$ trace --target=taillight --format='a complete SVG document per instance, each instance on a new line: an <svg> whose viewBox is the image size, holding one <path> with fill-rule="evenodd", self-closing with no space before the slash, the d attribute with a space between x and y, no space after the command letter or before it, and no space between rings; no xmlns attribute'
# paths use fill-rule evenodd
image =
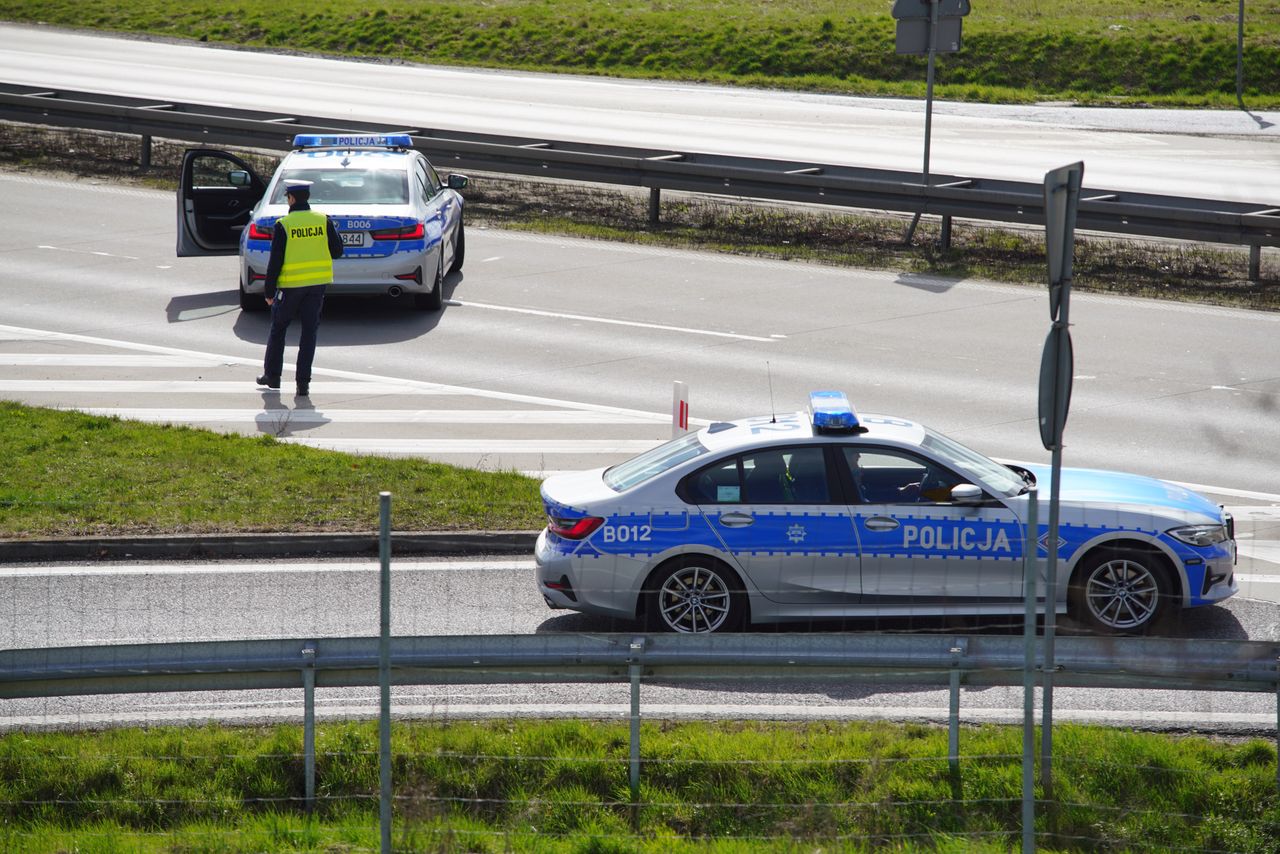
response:
<svg viewBox="0 0 1280 854"><path fill-rule="evenodd" d="M250 223L248 237L252 240L262 240L271 241L273 238L273 226L265 228L261 226L255 221Z"/></svg>
<svg viewBox="0 0 1280 854"><path fill-rule="evenodd" d="M600 527L606 521L600 517L587 516L579 518L570 518L548 517L548 528L550 532L564 538L574 540L584 539Z"/></svg>
<svg viewBox="0 0 1280 854"><path fill-rule="evenodd" d="M374 240L406 240L421 239L424 235L424 227L422 223L416 223L412 225L397 228L381 229L372 231L371 235Z"/></svg>

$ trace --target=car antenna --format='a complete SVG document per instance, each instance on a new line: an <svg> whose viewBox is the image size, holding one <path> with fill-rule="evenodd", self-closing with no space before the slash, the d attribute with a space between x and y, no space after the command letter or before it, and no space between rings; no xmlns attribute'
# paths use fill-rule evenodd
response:
<svg viewBox="0 0 1280 854"><path fill-rule="evenodd" d="M774 402L771 374L771 369L770 362L766 359L766 366L770 396L771 412L771 419L770 423L776 423L776 408Z"/></svg>

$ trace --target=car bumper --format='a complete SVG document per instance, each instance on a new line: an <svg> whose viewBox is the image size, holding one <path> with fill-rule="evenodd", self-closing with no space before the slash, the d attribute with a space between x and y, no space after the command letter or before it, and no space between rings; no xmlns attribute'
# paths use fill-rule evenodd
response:
<svg viewBox="0 0 1280 854"><path fill-rule="evenodd" d="M624 619L635 619L640 581L645 568L643 563L610 555L600 555L584 543L567 540L551 535L544 529L538 538L535 548L536 579L539 591L550 608L575 610L585 613Z"/></svg>
<svg viewBox="0 0 1280 854"><path fill-rule="evenodd" d="M398 254L380 258L338 259L334 260L334 281L327 288L327 294L373 296L391 294L393 288L398 288L395 294L429 294L433 288L437 264L436 253L430 252L419 255ZM264 293L266 267L268 258L265 253L251 253L247 258L242 256L241 267L241 279L246 293L260 295Z"/></svg>

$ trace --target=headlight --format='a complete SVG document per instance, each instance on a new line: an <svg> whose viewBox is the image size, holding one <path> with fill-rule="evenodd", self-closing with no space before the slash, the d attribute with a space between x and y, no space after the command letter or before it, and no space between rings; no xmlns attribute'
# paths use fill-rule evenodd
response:
<svg viewBox="0 0 1280 854"><path fill-rule="evenodd" d="M1226 541L1228 537L1226 527L1222 525L1195 525L1171 529L1166 533L1183 542L1195 546L1208 546Z"/></svg>

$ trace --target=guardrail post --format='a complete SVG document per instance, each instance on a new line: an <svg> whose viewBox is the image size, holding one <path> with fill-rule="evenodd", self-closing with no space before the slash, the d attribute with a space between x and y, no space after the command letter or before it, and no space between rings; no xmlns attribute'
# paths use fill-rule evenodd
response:
<svg viewBox="0 0 1280 854"><path fill-rule="evenodd" d="M939 248L945 251L951 249L952 235L952 217L949 215L943 215L941 223L941 227L939 241Z"/></svg>
<svg viewBox="0 0 1280 854"><path fill-rule="evenodd" d="M950 649L951 657L949 725L948 744L948 758L953 787L958 787L959 779L959 714L962 659L967 649L967 639L957 638Z"/></svg>
<svg viewBox="0 0 1280 854"><path fill-rule="evenodd" d="M150 168L152 160L151 155L152 137L149 135L142 135L140 147L140 166L145 169Z"/></svg>
<svg viewBox="0 0 1280 854"><path fill-rule="evenodd" d="M650 188L648 207L648 223L651 225L657 225L660 220L660 189L656 187Z"/></svg>
<svg viewBox="0 0 1280 854"><path fill-rule="evenodd" d="M642 657L646 642L644 636L633 638L630 645L629 669L630 681L630 739L629 776L633 823L638 826L640 785L640 681L643 668Z"/></svg>
<svg viewBox="0 0 1280 854"><path fill-rule="evenodd" d="M1248 277L1250 282L1258 282L1261 278L1261 246L1257 244L1251 244L1249 251L1249 270Z"/></svg>
<svg viewBox="0 0 1280 854"><path fill-rule="evenodd" d="M314 663L316 652L316 641L307 641L302 650L305 663L302 671L304 690L304 778L304 804L307 815L311 814L314 808L315 792L315 675Z"/></svg>

